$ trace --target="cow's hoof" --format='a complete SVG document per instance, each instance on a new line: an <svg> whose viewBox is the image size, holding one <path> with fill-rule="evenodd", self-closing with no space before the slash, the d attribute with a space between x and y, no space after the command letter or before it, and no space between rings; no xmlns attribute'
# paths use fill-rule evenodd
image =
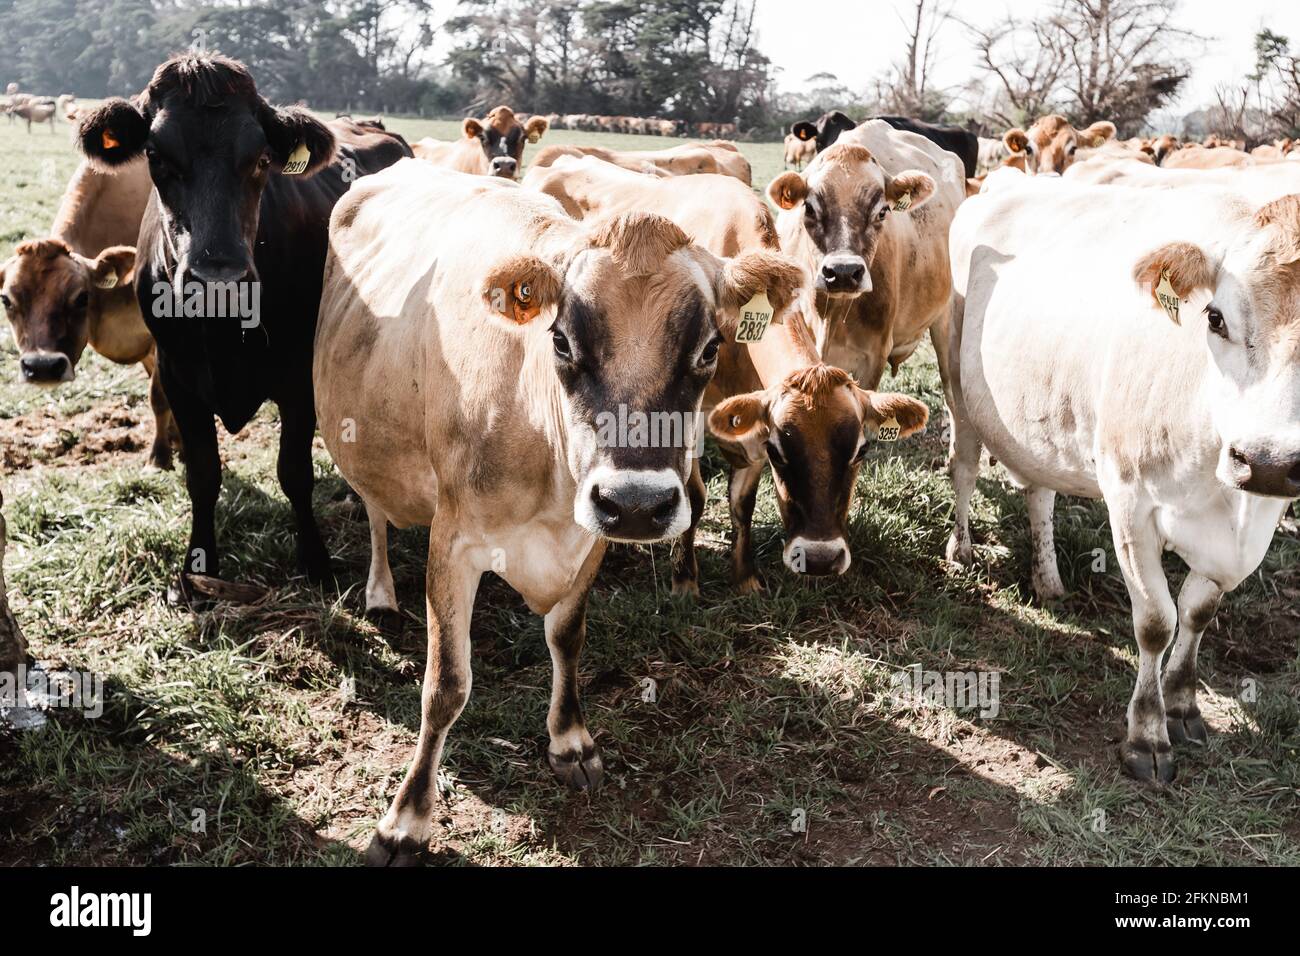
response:
<svg viewBox="0 0 1300 956"><path fill-rule="evenodd" d="M671 592L675 595L690 599L698 599L700 591L697 579L693 578L674 579Z"/></svg>
<svg viewBox="0 0 1300 956"><path fill-rule="evenodd" d="M212 609L215 605L215 601L211 598L198 592L191 583L188 575L182 573L169 585L166 596L168 605L175 608L188 610L194 613L201 613Z"/></svg>
<svg viewBox="0 0 1300 956"><path fill-rule="evenodd" d="M173 471L173 459L170 449L167 449L165 453L156 449L148 458L146 467L162 471Z"/></svg>
<svg viewBox="0 0 1300 956"><path fill-rule="evenodd" d="M300 550L298 557L299 567L312 585L321 585L331 583L336 580L332 563L327 552L322 548L319 552Z"/></svg>
<svg viewBox="0 0 1300 956"><path fill-rule="evenodd" d="M365 618L384 634L397 634L403 630L403 619L401 613L395 608L375 607L377 608L367 608L365 612Z"/></svg>
<svg viewBox="0 0 1300 956"><path fill-rule="evenodd" d="M409 840L386 838L376 831L365 853L365 865L369 867L423 867L427 861L427 846Z"/></svg>
<svg viewBox="0 0 1300 956"><path fill-rule="evenodd" d="M737 593L742 595L755 594L762 594L764 590L764 586L757 576L751 574L738 580L735 586Z"/></svg>
<svg viewBox="0 0 1300 956"><path fill-rule="evenodd" d="M1135 742L1126 740L1120 746L1120 755L1122 768L1125 775L1142 783L1152 786L1162 786L1173 782L1176 774L1176 767L1171 749L1168 745L1158 744L1154 746L1142 741Z"/></svg>
<svg viewBox="0 0 1300 956"><path fill-rule="evenodd" d="M1062 599L1066 593L1066 589L1058 576L1034 576L1031 582L1034 593L1040 603L1050 603Z"/></svg>
<svg viewBox="0 0 1300 956"><path fill-rule="evenodd" d="M954 532L950 537L945 548L945 556L948 562L963 567L968 567L972 561L972 549L970 541Z"/></svg>
<svg viewBox="0 0 1300 956"><path fill-rule="evenodd" d="M1168 735L1172 744L1177 745L1187 744L1202 747L1208 744L1208 729L1197 707L1193 707L1186 710L1176 709L1169 709L1166 714Z"/></svg>
<svg viewBox="0 0 1300 956"><path fill-rule="evenodd" d="M603 777L603 764L598 747L593 746L589 749L584 748L583 752L557 755L548 750L547 755L549 765L558 779L571 789L577 791L593 791L599 786Z"/></svg>

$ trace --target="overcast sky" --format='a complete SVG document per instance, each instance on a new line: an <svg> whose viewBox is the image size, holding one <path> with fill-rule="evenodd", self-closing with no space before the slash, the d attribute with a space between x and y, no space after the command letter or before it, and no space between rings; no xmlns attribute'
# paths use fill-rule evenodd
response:
<svg viewBox="0 0 1300 956"><path fill-rule="evenodd" d="M904 51L906 32L898 14L912 10L912 0L756 0L760 48L779 69L779 88L799 91L807 77L821 71L834 73L849 89L860 91ZM1291 38L1293 49L1300 47L1300 0L1181 0L1178 23L1207 38L1205 54L1194 58L1192 72L1174 109L1182 113L1212 101L1216 83L1239 80L1254 69L1253 36L1262 25ZM951 22L941 35L942 60L936 73L940 85L960 85L976 74L974 56L964 28ZM966 20L983 26L1005 18L1008 11L1022 18L1052 7L1050 0L959 0L956 12Z"/></svg>

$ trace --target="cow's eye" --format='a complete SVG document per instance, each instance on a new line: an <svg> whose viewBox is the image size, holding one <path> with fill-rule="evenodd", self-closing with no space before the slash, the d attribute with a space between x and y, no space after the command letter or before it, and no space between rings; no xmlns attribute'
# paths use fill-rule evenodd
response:
<svg viewBox="0 0 1300 956"><path fill-rule="evenodd" d="M12 300L6 295L0 293L0 303L6 311L12 310Z"/></svg>
<svg viewBox="0 0 1300 956"><path fill-rule="evenodd" d="M572 357L570 344L563 332L557 328L552 330L552 334L553 344L556 355L566 360Z"/></svg>
<svg viewBox="0 0 1300 956"><path fill-rule="evenodd" d="M72 304L73 309L78 310L84 309L88 303L88 293L83 290L77 295Z"/></svg>
<svg viewBox="0 0 1300 956"><path fill-rule="evenodd" d="M1207 306L1205 311L1210 330L1215 334L1226 339L1228 338L1228 332L1223 314L1218 309L1213 306Z"/></svg>
<svg viewBox="0 0 1300 956"><path fill-rule="evenodd" d="M707 367L713 365L716 361L718 357L721 342L720 338L714 337L705 347L701 353L697 363L699 367Z"/></svg>
<svg viewBox="0 0 1300 956"><path fill-rule="evenodd" d="M861 441L850 462L851 465L857 465L864 459L867 453L869 446L867 441Z"/></svg>
<svg viewBox="0 0 1300 956"><path fill-rule="evenodd" d="M271 164L272 160L269 153L264 153L257 159L257 169L260 171L266 170Z"/></svg>
<svg viewBox="0 0 1300 956"><path fill-rule="evenodd" d="M883 222L886 218L890 208L886 205L882 205L876 215L876 220L879 222Z"/></svg>

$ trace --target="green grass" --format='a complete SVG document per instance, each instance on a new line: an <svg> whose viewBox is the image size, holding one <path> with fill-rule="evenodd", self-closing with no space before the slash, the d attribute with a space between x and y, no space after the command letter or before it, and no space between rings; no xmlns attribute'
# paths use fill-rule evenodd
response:
<svg viewBox="0 0 1300 956"><path fill-rule="evenodd" d="M1113 755L1136 665L1126 600L1100 504L1061 499L1057 544L1070 597L1051 609L1030 602L1025 505L994 469L986 469L974 502L977 566L959 574L941 562L952 504L937 427L929 435L876 451L864 467L852 516L853 569L841 580L798 583L780 569L781 528L766 480L754 522L765 596L736 597L727 584L725 480L718 458L707 458L710 504L700 535L703 596L694 606L670 598L670 547L613 549L591 602L582 699L607 764L606 786L582 798L555 787L543 759L550 666L539 621L503 583L485 580L474 620L474 693L446 748L436 849L442 862L478 864L1046 863L1299 864L1300 711L1297 649L1300 539L1281 532L1262 570L1226 602L1202 649L1203 705L1216 732L1205 753L1180 753L1180 780L1163 795L1136 789L1119 776ZM0 863L353 863L395 790L415 743L423 662L423 532L395 534L392 560L406 619L400 633L380 632L361 615L369 538L323 448L316 448L317 512L340 569L341 589L315 590L293 577L292 519L274 478L275 416L268 407L241 436L222 438L226 473L218 514L228 576L272 587L266 602L194 616L168 608L163 596L186 540L189 510L180 475L142 470L151 424L142 374L87 356L74 382L53 393L20 387L7 326L0 340L0 459L12 545L6 563L15 605L37 659L106 675L105 713L94 720L62 712L41 732L0 738ZM27 133L0 120L0 253L48 228L62 184L76 163L65 131ZM900 708L889 696L891 675L915 663L927 670L998 671L1001 713L987 720L965 710ZM890 384L942 409L933 355L917 355ZM745 144L760 189L780 169L780 144ZM545 141L662 147L672 140L556 132ZM456 125L395 120L391 125L410 137L454 134ZM1254 702L1237 699L1243 678L1257 682ZM1107 553L1107 572L1092 572L1095 548ZM655 701L642 700L645 678L655 681Z"/></svg>

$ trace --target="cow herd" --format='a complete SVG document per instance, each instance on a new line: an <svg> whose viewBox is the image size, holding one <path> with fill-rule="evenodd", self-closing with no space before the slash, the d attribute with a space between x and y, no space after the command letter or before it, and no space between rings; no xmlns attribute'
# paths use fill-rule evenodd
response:
<svg viewBox="0 0 1300 956"><path fill-rule="evenodd" d="M0 288L28 383L69 381L85 347L148 370L157 427L150 463L165 469L182 454L193 523L172 599L202 605L195 582L221 575L214 514L221 480L215 421L237 432L268 399L280 408L279 480L296 516L298 564L313 581L331 577L331 557L312 516L311 442L317 431L368 515L372 551L364 604L376 615L398 609L387 549L388 527L427 526L428 652L417 753L367 852L372 864L416 863L431 837L440 751L470 692L470 620L481 575L496 572L542 617L553 664L547 757L556 776L578 790L597 786L603 767L577 693L586 603L608 542L681 541L673 554L673 591L699 595L694 535L706 501L697 444L707 430L729 464L732 587L761 592L750 528L761 476L769 469L785 535L782 563L791 575L845 574L852 562L848 521L860 466L876 443L904 439L928 426L927 405L879 385L928 339L936 353L947 409L955 511L945 559L962 566L974 561L968 511L984 448L1026 493L1033 541L1032 586L1044 601L1063 594L1051 531L1057 493L1105 499L1132 610L1140 661L1120 758L1126 774L1153 785L1173 779L1172 745L1206 742L1197 699L1197 646L1222 597L1259 567L1278 523L1300 491L1300 164L1265 157L1165 170L1174 155L1234 147L1116 142L1110 122L1077 129L1057 115L1005 133L1000 165L977 177L992 155L972 133L897 116L856 123L838 111L793 128L785 171L757 194L745 156L722 139L642 152L545 146L523 175L523 147L562 123L500 107L464 123L460 140L409 144L374 121L319 120L304 109L269 106L242 64L215 55L190 53L162 64L138 98L109 101L80 121L84 157L47 238L23 243L0 269ZM1175 601L1160 561L1174 550L1190 569Z"/></svg>

